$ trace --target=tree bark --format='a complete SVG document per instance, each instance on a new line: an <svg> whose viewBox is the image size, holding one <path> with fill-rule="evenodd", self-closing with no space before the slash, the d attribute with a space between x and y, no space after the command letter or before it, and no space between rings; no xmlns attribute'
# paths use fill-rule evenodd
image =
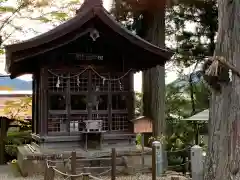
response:
<svg viewBox="0 0 240 180"><path fill-rule="evenodd" d="M143 84L142 88L143 92L143 115L148 117L153 120L153 134L155 137L160 136L165 133L165 67L157 66L157 67L147 70L143 72ZM145 39L150 42L160 47L165 48L165 4L162 8L157 11L145 12L143 16L145 19L144 28L146 28Z"/></svg>
<svg viewBox="0 0 240 180"><path fill-rule="evenodd" d="M233 74L231 83L223 84L221 93L212 92L210 103L209 137L208 154L206 160L205 180L235 180L240 179L240 129L240 78L235 74ZM215 55L224 57L230 63L240 70L240 15L240 0L218 0L219 16L219 21L218 36L215 51Z"/></svg>

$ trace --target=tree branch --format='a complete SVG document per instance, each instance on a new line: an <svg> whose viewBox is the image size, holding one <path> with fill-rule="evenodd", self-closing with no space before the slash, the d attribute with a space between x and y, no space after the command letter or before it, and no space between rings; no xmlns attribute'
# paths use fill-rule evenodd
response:
<svg viewBox="0 0 240 180"><path fill-rule="evenodd" d="M10 19L23 8L25 4L23 3L20 5L19 6L12 14L12 15L7 18L6 17L6 21L5 19L4 21L0 27L0 32L4 27L5 25L9 23Z"/></svg>
<svg viewBox="0 0 240 180"><path fill-rule="evenodd" d="M1 41L0 45L5 43L10 36L11 38L11 35L15 32L17 31L15 30L14 30L4 38L5 39Z"/></svg>

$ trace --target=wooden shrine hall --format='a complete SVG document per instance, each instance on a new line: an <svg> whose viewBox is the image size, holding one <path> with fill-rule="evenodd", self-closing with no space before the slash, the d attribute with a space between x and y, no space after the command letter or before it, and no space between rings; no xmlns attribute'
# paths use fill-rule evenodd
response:
<svg viewBox="0 0 240 180"><path fill-rule="evenodd" d="M101 0L86 0L77 12L75 17L53 29L36 37L20 43L6 46L6 68L12 79L24 74L33 74L32 122L33 128L32 136L34 141L37 145L50 148L69 147L83 147L87 149L96 149L109 146L121 146L135 143L135 138L133 126L131 121L134 117L134 100L133 73L139 71L159 65L164 66L165 62L170 59L172 53L167 50L157 47L135 35L120 25L104 8ZM99 137L99 143L90 143Z"/></svg>

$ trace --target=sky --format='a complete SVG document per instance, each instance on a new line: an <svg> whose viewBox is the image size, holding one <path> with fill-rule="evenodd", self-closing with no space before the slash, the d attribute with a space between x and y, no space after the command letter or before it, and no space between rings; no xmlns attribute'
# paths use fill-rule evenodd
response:
<svg viewBox="0 0 240 180"><path fill-rule="evenodd" d="M164 67L166 67L166 80L165 78L166 84L167 84L173 81L177 78L178 78L178 74L175 68L172 67L172 64L168 64ZM134 87L135 91L141 92L142 84L142 73L140 72L141 73L136 73L134 77ZM33 29L38 29L42 32L45 32L52 28L45 25L44 26L41 24L31 24L31 26L37 27ZM2 55L2 57L0 57L0 73L5 74L7 73L4 71L5 65L5 59ZM17 34L15 35L18 40L20 36L22 39L20 40L25 40L33 37L36 35L33 33L26 33L25 36L21 36ZM110 10L112 4L112 0L103 0L104 7L108 10ZM29 81L30 79L31 81L31 75L25 75L18 78ZM14 22L23 25L28 25L28 22L23 20ZM192 68L185 70L184 74L191 72L191 70ZM17 0L9 0L9 2L13 3Z"/></svg>
<svg viewBox="0 0 240 180"><path fill-rule="evenodd" d="M104 6L107 10L110 10L112 4L112 0L103 0Z"/></svg>

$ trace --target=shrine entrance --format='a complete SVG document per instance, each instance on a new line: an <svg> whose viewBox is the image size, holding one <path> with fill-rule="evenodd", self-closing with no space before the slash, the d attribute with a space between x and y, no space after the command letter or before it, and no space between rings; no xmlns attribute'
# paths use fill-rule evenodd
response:
<svg viewBox="0 0 240 180"><path fill-rule="evenodd" d="M129 105L127 99L132 96L129 87L130 82L129 80L130 72L117 74L115 72L113 77L110 73L105 73L96 68L90 67L79 69L76 73L68 72L65 70L48 70L48 102L49 106L48 111L48 133L55 133L57 132L62 133L66 132L73 133L83 131L85 127L84 120L103 120L102 130L107 131L127 131L129 126L128 115L128 107Z"/></svg>

